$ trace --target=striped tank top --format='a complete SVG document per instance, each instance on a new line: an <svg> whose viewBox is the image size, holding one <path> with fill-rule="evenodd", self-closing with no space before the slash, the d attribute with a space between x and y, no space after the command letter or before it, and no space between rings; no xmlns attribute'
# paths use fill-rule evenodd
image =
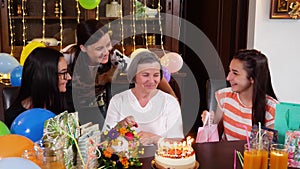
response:
<svg viewBox="0 0 300 169"><path fill-rule="evenodd" d="M240 99L238 93L232 91L231 87L225 88L217 91L215 94L221 112L223 112L223 117L224 133L227 140L246 140L246 133L245 126L250 135L252 127L252 107L248 107L243 104ZM265 122L265 126L268 127L274 124L275 118L275 110L276 106L279 102L273 98L267 95L266 100L266 109Z"/></svg>

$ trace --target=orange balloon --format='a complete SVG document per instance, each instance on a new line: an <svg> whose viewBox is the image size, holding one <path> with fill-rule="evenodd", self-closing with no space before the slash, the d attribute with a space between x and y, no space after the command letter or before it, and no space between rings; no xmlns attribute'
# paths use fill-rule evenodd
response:
<svg viewBox="0 0 300 169"><path fill-rule="evenodd" d="M34 142L29 139L26 137L20 135L14 134L7 134L9 135L1 136L0 137L0 160L1 158L10 157L22 157L23 152L26 150L32 150L34 147Z"/></svg>

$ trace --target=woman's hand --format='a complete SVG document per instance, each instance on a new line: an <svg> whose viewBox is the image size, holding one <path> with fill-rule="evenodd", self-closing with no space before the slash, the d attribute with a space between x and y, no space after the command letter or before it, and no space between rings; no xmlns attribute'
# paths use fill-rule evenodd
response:
<svg viewBox="0 0 300 169"><path fill-rule="evenodd" d="M215 113L213 111L209 112L206 110L205 109L202 113L201 117L202 119L203 125L204 123L207 115L211 116L210 117L210 122L209 120L210 124L212 124L214 119L214 115ZM205 123L208 124L208 123L209 122Z"/></svg>
<svg viewBox="0 0 300 169"><path fill-rule="evenodd" d="M201 115L202 121L202 123L204 123L206 116L208 112L207 110L204 110Z"/></svg>
<svg viewBox="0 0 300 169"><path fill-rule="evenodd" d="M142 145L146 145L157 144L157 143L161 137L161 136L148 132L146 132L142 131L138 133L138 135L140 138L140 142Z"/></svg>
<svg viewBox="0 0 300 169"><path fill-rule="evenodd" d="M137 129L138 125L135 120L133 116L129 116L125 118L118 123L120 125L125 127L129 126L130 127L136 127Z"/></svg>

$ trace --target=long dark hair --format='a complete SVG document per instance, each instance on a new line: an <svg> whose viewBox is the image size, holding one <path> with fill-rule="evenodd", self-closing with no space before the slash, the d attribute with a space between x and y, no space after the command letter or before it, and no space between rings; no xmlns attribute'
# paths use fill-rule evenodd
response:
<svg viewBox="0 0 300 169"><path fill-rule="evenodd" d="M20 102L26 98L30 97L34 108L45 108L57 114L62 113L60 112L64 111L65 106L63 97L59 90L58 85L58 67L59 59L63 58L63 54L56 50L51 48L37 47L39 48L34 49L26 59L23 69L21 86L19 95L17 100Z"/></svg>
<svg viewBox="0 0 300 169"><path fill-rule="evenodd" d="M252 78L254 81L253 91L252 104L253 102L252 109L252 124L258 124L258 121L259 122L264 125L265 124L266 104L266 95L268 95L274 98L274 99L278 99L277 98L274 92L271 82L271 78L268 64L268 60L266 56L259 51L254 49L249 49L251 50L241 50L236 53L233 57L233 59L237 59L243 62L243 66L247 73L248 77L247 76L248 79Z"/></svg>
<svg viewBox="0 0 300 169"><path fill-rule="evenodd" d="M80 76L80 80L87 82L93 82L94 79L91 79L89 75L90 73L89 69L88 68L89 58L86 53L80 51L80 45L87 46L91 45L95 43L108 32L108 30L104 24L104 23L94 19L89 19L78 24L77 27L76 33L77 37L77 45L74 46L71 50L72 53L75 53L74 61L72 63L71 67L71 71L73 72L76 64L76 71L79 71L81 75L82 74L87 76ZM99 72L105 72L110 69L111 65L111 62L109 62L105 64L102 64L100 70L97 71Z"/></svg>

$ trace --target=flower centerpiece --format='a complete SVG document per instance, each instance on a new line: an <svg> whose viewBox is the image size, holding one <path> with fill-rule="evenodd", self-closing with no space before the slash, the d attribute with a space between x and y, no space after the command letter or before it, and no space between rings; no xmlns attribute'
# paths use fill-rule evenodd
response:
<svg viewBox="0 0 300 169"><path fill-rule="evenodd" d="M111 129L107 130L103 132L101 140L103 141L100 147L100 151L101 155L98 161L99 161L100 168L104 169L108 168L113 169L118 169L134 167L141 167L142 163L139 160L139 155L144 153L144 150L140 146L139 138L137 134L134 130L129 127L125 127L118 125Z"/></svg>

